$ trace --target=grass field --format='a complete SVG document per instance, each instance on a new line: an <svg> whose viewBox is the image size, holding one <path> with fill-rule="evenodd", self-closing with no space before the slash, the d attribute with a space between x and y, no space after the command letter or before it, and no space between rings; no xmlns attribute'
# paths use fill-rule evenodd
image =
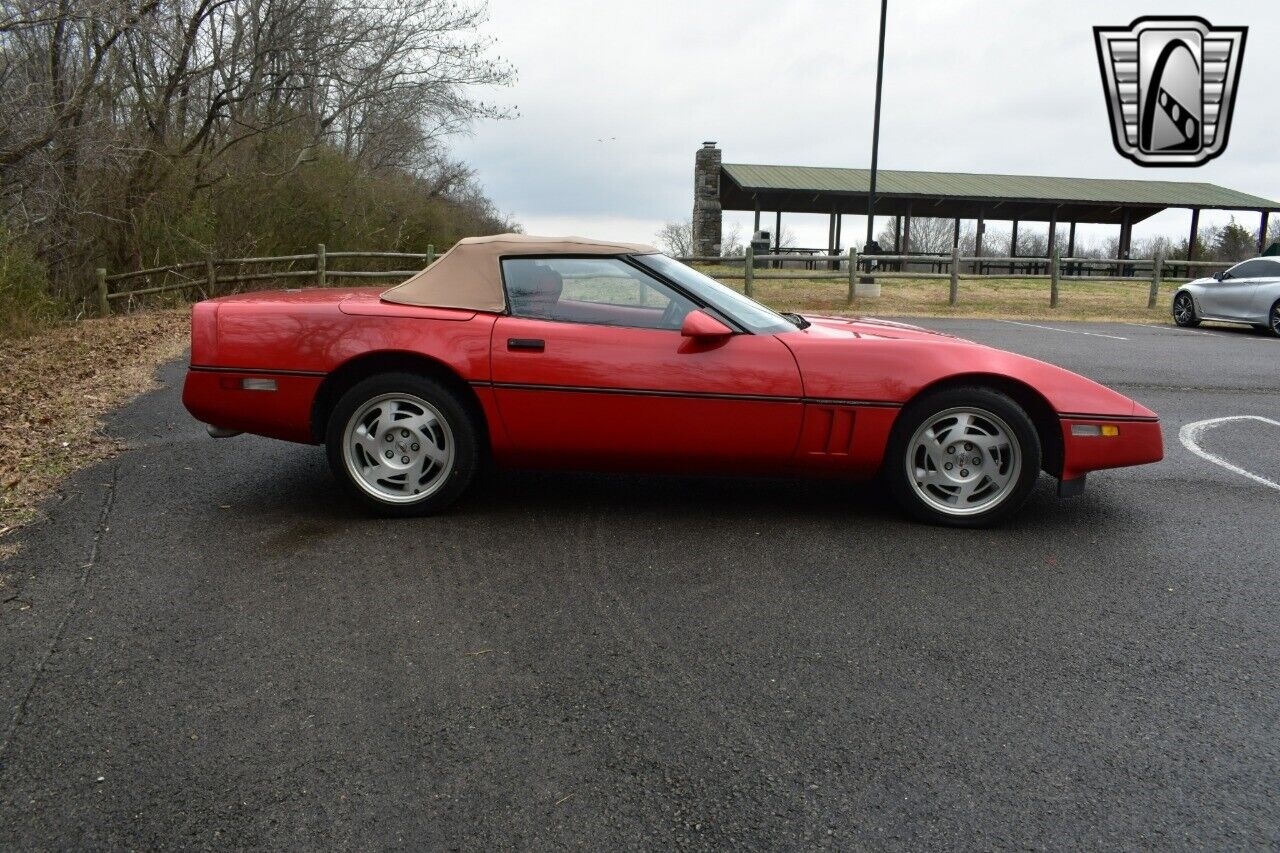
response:
<svg viewBox="0 0 1280 853"><path fill-rule="evenodd" d="M786 279L757 279L754 284L754 298L776 309L802 312L894 316L954 316L1044 320L1048 319L1153 323L1170 323L1170 306L1177 282L1162 285L1155 309L1146 309L1150 282L1142 277L1124 281L1074 281L1065 277L1060 284L1058 308L1049 308L1049 280L1017 278L960 279L958 306L948 305L949 281L945 279L881 279L881 297L873 299L855 299L851 305L847 300L847 278L814 281L812 273L794 272ZM741 292L744 282L740 277L718 279ZM715 276L725 268L703 267L702 272Z"/></svg>

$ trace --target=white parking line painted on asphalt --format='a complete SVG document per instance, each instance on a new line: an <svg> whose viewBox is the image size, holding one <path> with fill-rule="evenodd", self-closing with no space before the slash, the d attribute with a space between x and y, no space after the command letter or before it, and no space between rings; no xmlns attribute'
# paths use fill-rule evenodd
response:
<svg viewBox="0 0 1280 853"><path fill-rule="evenodd" d="M1179 430L1179 440L1188 450L1204 459L1274 490L1280 491L1280 484L1261 476L1248 471L1200 447L1198 440L1206 431L1223 423L1244 420L1255 420L1280 428L1280 422L1266 417L1253 415L1238 415L1213 418L1185 425Z"/></svg>
<svg viewBox="0 0 1280 853"><path fill-rule="evenodd" d="M1215 337L1215 334L1209 332L1152 324L1139 324L1121 321L1119 324L1154 332L1161 333L1166 333L1176 335L1189 334Z"/></svg>
<svg viewBox="0 0 1280 853"><path fill-rule="evenodd" d="M1126 341L1130 339L1120 336L1091 332L1080 330L1066 329L1016 321L1004 320L996 319L997 322L1033 328L1067 333L1091 336Z"/></svg>
<svg viewBox="0 0 1280 853"><path fill-rule="evenodd" d="M1176 335L1189 334L1238 340L1273 342L1271 337L1252 334L1242 327L1236 328L1222 328L1194 329L1158 324L1140 324L1122 321L1115 321L1119 324L1148 330Z"/></svg>

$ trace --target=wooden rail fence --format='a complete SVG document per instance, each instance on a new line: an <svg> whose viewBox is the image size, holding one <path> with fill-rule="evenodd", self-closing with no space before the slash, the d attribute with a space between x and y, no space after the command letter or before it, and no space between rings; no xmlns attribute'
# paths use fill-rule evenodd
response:
<svg viewBox="0 0 1280 853"><path fill-rule="evenodd" d="M869 292L858 287L870 285L872 295L878 279L936 279L949 281L949 304L958 305L960 280L1024 279L1048 281L1050 307L1058 307L1061 281L1131 281L1149 277L1148 309L1157 306L1160 284L1190 280L1192 270L1231 267L1231 262L1191 261L1174 259L1064 258L1056 254L1048 260L1047 274L980 272L981 268L1039 261L1025 257L961 256L957 247L950 255L860 254L852 248L844 255L799 258L788 254L755 254L750 247L742 257L688 256L677 259L692 264L729 268L713 271L714 278L743 281L744 294L753 297L755 280L836 281L846 282L848 303ZM315 286L326 286L330 280L347 278L406 279L435 260L434 246L428 246L425 253L327 251L324 244L318 244L314 253L281 256L219 259L211 255L203 260L114 274L100 267L97 271L97 305L100 315L108 316L112 302L150 295L187 290L202 290L207 298L216 295L223 286L282 279L309 279ZM329 268L330 259L401 260L417 262L413 270L357 270ZM127 290L112 289L118 282L177 276L179 281ZM1115 269L1116 275L1071 274L1099 267ZM915 271L903 268L909 265L925 265L949 271ZM789 262L809 265L809 269L787 271L782 265ZM246 270L282 264L289 268L250 272ZM1178 269L1188 274L1182 277L1169 275ZM810 271L816 263L830 270ZM223 274L228 266L236 270L231 274ZM973 272L960 272L967 265ZM295 267L306 261L309 267Z"/></svg>
<svg viewBox="0 0 1280 853"><path fill-rule="evenodd" d="M712 266L741 267L741 272L716 270L711 274L720 279L742 279L744 294L753 296L755 280L843 281L848 285L847 301L852 303L858 294L858 284L873 284L878 279L936 279L949 281L949 304L958 305L960 280L994 279L1046 280L1049 284L1050 307L1058 307L1061 282L1065 279L1072 281L1134 281L1140 271L1150 270L1148 308L1155 308L1162 283L1190 281L1192 269L1227 268L1235 262L1177 260L1158 256L1152 259L1096 258L1063 258L1056 253L1047 260L1048 272L1043 274L992 272L960 272L967 265L972 269L1041 260L1024 257L984 256L961 256L957 247L949 256L894 254L861 255L852 247L845 255L804 257L785 254L756 254L749 246L742 257L686 256L677 259L685 263ZM830 272L784 271L776 265L787 262L811 266L816 262L831 267ZM1108 267L1118 270L1116 275L1069 274L1072 269L1089 269L1095 267ZM907 264L947 266L948 272L913 271L901 268ZM1182 267L1188 275L1176 277L1166 274ZM761 263L770 265L761 270Z"/></svg>
<svg viewBox="0 0 1280 853"><path fill-rule="evenodd" d="M207 297L215 296L222 287L259 281L295 278L308 279L316 286L326 286L331 279L354 278L408 278L435 260L434 246L428 245L426 253L411 253L364 251L327 251L325 244L318 244L314 253L280 256L218 259L211 255L203 260L108 275L107 269L97 269L97 302L99 314L106 317L112 302L156 294L196 289L203 290ZM371 259L416 261L418 266L411 270L351 270L330 268L328 262L334 259ZM180 276L181 281L129 290L112 290L115 283L171 275ZM288 269L247 272L247 269L280 264L288 265ZM235 267L234 274L223 274L222 270L228 267ZM296 264L309 261L310 267L298 269Z"/></svg>

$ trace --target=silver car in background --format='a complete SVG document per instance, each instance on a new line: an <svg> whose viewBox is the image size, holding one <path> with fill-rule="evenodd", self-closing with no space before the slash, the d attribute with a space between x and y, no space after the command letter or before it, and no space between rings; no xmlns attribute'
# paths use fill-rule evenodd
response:
<svg viewBox="0 0 1280 853"><path fill-rule="evenodd" d="M1260 257L1241 262L1224 272L1215 273L1212 277L1198 279L1181 286L1174 296L1172 306L1173 317L1178 326L1193 327L1205 320L1250 324L1280 337L1280 257Z"/></svg>

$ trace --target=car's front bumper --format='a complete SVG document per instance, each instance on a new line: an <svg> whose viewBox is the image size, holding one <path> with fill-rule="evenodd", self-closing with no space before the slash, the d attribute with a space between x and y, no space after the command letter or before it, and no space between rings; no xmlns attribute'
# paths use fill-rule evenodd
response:
<svg viewBox="0 0 1280 853"><path fill-rule="evenodd" d="M1083 485L1084 476L1091 471L1159 462L1164 456L1162 431L1157 418L1062 417L1063 462L1060 491L1064 496L1077 493Z"/></svg>

